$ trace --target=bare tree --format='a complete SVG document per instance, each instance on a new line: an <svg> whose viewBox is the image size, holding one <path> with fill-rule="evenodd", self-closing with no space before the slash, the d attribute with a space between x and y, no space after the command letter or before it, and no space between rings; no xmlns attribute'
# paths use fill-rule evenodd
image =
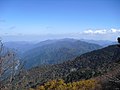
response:
<svg viewBox="0 0 120 90"><path fill-rule="evenodd" d="M20 62L15 53L15 52L8 50L4 47L2 42L0 40L0 86L1 90L18 90L13 88L15 88L18 81L19 81L21 80L16 80L16 77L19 76L19 75L22 71L23 66L21 62L20 64Z"/></svg>

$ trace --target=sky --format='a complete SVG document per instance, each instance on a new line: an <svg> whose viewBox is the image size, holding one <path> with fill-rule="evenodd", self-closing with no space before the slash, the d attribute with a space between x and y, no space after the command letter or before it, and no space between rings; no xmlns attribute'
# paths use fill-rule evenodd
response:
<svg viewBox="0 0 120 90"><path fill-rule="evenodd" d="M102 39L113 40L120 35L120 0L0 0L0 36L3 37L8 37L12 39L15 39L12 37L28 37L30 36L38 38L37 36L48 39L52 37L53 38L59 37L63 38L72 37L76 38L93 39Z"/></svg>

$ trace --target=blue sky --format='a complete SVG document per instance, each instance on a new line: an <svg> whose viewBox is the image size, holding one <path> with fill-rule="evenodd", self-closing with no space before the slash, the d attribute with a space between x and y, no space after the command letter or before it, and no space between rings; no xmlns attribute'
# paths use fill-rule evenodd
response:
<svg viewBox="0 0 120 90"><path fill-rule="evenodd" d="M79 33L85 34L98 34L96 35L103 34L107 34L108 38L110 37L111 33L115 33L114 36L119 35L120 29L120 0L0 0L0 35L35 35L60 34L74 34L74 36ZM114 29L116 30L111 30Z"/></svg>

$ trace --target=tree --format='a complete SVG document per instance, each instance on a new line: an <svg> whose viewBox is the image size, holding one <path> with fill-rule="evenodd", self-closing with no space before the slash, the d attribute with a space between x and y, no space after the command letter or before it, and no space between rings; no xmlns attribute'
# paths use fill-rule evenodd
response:
<svg viewBox="0 0 120 90"><path fill-rule="evenodd" d="M16 80L17 75L19 75L22 69L22 63L20 63L19 58L18 59L15 53L15 52L12 51L7 49L8 48L5 48L1 40L0 41L0 86L1 90L15 90L17 89L13 89L17 86L15 85L17 81Z"/></svg>
<svg viewBox="0 0 120 90"><path fill-rule="evenodd" d="M120 47L120 37L117 38L119 44L116 46Z"/></svg>
<svg viewBox="0 0 120 90"><path fill-rule="evenodd" d="M118 42L119 44L120 42L120 37L117 38Z"/></svg>

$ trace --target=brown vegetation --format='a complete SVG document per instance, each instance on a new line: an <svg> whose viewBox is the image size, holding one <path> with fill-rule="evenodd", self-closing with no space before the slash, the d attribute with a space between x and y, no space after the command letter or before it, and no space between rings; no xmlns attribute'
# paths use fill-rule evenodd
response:
<svg viewBox="0 0 120 90"><path fill-rule="evenodd" d="M26 78L24 78L25 74L23 77L19 77L21 73L22 71L23 73L23 67L22 63L19 62L19 58L17 58L17 57L13 51L7 50L8 49L4 47L2 42L0 40L0 90L17 90L19 87L20 82L24 79Z"/></svg>
<svg viewBox="0 0 120 90"><path fill-rule="evenodd" d="M64 80L60 79L56 80L52 80L47 82L43 85L39 86L36 87L36 89L32 89L32 88L29 90L95 90L95 89L99 90L100 89L100 85L98 85L96 81L92 79L88 80L83 80L75 82L65 83Z"/></svg>

